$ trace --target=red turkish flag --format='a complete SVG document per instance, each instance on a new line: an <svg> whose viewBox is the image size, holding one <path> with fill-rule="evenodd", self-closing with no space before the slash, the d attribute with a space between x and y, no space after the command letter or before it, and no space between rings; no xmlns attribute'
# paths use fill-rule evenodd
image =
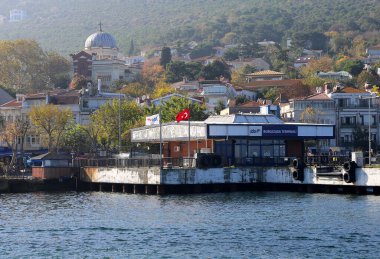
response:
<svg viewBox="0 0 380 259"><path fill-rule="evenodd" d="M177 114L176 119L177 122L179 122L183 120L189 120L190 116L190 112L189 108L187 108Z"/></svg>

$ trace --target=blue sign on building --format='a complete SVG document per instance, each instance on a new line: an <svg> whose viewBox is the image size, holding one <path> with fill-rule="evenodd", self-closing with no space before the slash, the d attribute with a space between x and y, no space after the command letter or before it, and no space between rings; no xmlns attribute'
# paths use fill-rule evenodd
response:
<svg viewBox="0 0 380 259"><path fill-rule="evenodd" d="M262 136L277 137L297 137L298 135L298 127L295 125L263 125L262 128Z"/></svg>

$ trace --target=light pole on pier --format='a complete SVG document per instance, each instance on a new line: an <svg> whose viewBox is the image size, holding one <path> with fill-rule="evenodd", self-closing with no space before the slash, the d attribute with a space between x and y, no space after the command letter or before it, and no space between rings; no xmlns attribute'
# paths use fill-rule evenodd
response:
<svg viewBox="0 0 380 259"><path fill-rule="evenodd" d="M368 101L368 141L369 147L368 151L369 161L369 167L371 164L371 100L374 99L379 98L379 96L373 95L372 94L369 96L359 96L360 99L367 99Z"/></svg>

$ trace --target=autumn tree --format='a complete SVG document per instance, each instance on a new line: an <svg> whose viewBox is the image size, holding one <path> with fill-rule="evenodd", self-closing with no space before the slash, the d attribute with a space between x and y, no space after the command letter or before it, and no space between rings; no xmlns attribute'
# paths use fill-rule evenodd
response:
<svg viewBox="0 0 380 259"><path fill-rule="evenodd" d="M319 123L320 119L320 117L323 113L322 111L314 109L315 108L310 107L306 107L306 109L301 113L300 117L300 121L306 123Z"/></svg>
<svg viewBox="0 0 380 259"><path fill-rule="evenodd" d="M161 97L175 92L175 89L170 86L171 85L162 81L157 83L153 92L152 97L153 99Z"/></svg>
<svg viewBox="0 0 380 259"><path fill-rule="evenodd" d="M41 49L37 42L32 40L19 40L9 41L0 41L0 85L6 86L8 88L13 88L16 92L21 93L34 92L62 85L67 78L67 74L69 71L69 64L61 57L55 53L47 53Z"/></svg>
<svg viewBox="0 0 380 259"><path fill-rule="evenodd" d="M24 140L27 133L30 125L28 121L25 116L19 116L13 121L6 121L2 116L0 122L0 141L5 142L7 146L12 152L12 158L8 168L12 168L17 162L17 152L21 152L22 156L24 153L23 147L24 145Z"/></svg>
<svg viewBox="0 0 380 259"><path fill-rule="evenodd" d="M29 117L34 126L42 133L46 134L47 140L47 144L49 152L52 152L54 148L58 149L59 147L61 138L69 123L72 119L72 112L68 109L59 109L56 105L48 104L47 105L37 106L32 107L30 112Z"/></svg>
<svg viewBox="0 0 380 259"><path fill-rule="evenodd" d="M88 82L91 82L88 80L82 75L75 73L69 85L70 89L76 89L78 90L84 88L82 87L86 87Z"/></svg>
<svg viewBox="0 0 380 259"><path fill-rule="evenodd" d="M231 77L231 82L232 84L241 85L245 83L246 83L246 75L251 73L255 72L256 68L253 66L249 65L245 65L239 69L232 72Z"/></svg>

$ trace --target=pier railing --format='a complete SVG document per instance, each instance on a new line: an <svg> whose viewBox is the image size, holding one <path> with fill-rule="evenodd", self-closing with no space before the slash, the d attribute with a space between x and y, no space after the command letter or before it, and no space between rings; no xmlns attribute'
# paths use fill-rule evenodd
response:
<svg viewBox="0 0 380 259"><path fill-rule="evenodd" d="M165 157L161 160L158 158L127 158L123 159L115 158L101 158L81 160L74 160L74 166L79 167L124 167L129 168L150 167L158 167L162 166L163 168L180 167L196 167L195 158L187 158L185 157L181 158Z"/></svg>
<svg viewBox="0 0 380 259"><path fill-rule="evenodd" d="M324 167L328 166L333 167L338 167L343 165L346 161L350 161L351 159L349 156L345 155L318 155L308 156L308 155L304 157L304 161L305 165L309 166Z"/></svg>
<svg viewBox="0 0 380 259"><path fill-rule="evenodd" d="M99 158L75 160L73 161L75 167L123 167L127 168L154 167L171 168L175 167L177 168L214 167L247 166L291 166L295 157L282 157L242 157L233 159L229 157L220 157L220 160L217 165L210 163L206 166L195 158L181 157L163 157L162 159L149 157L143 158ZM316 166L318 167L331 166L335 167L342 166L345 162L350 160L349 156L337 155L330 156L328 155L314 155L312 156L306 155L303 160L306 166Z"/></svg>

